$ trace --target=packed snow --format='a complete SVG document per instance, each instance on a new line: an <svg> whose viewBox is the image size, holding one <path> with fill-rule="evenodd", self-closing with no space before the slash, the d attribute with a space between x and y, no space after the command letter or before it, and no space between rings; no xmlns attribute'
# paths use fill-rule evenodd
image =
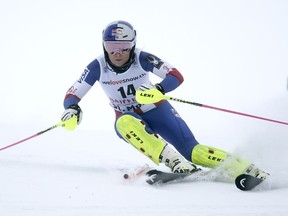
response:
<svg viewBox="0 0 288 216"><path fill-rule="evenodd" d="M226 0L212 1L174 1L170 0L146 1L138 9L133 0L115 1L64 0L60 1L13 0L0 3L0 44L1 94L0 149L36 134L58 123L63 110L62 103L66 91L79 76L86 65L102 52L101 33L106 24L117 19L123 19L132 23L137 30L138 46L165 59L178 68L185 78L183 85L169 95L183 99L281 121L288 122L287 108L288 46L287 13L288 3L280 0L270 1L230 1ZM268 181L256 190L247 192L239 191L232 182L226 180L186 182L157 186L147 185L144 174L132 181L123 179L124 174L146 164L153 168L168 170L163 166L158 167L128 144L118 138L114 131L114 114L102 90L97 83L80 104L84 113L82 123L73 132L58 127L5 150L0 151L0 214L4 216L87 216L103 215L196 216L251 216L288 216L288 188L287 125L270 122L176 102L171 102L189 126L200 143L225 149L232 153L246 157L271 175Z"/></svg>

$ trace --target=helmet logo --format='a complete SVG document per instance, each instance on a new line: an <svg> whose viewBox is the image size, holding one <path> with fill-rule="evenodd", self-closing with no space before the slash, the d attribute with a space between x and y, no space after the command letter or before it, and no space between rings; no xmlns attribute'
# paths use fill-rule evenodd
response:
<svg viewBox="0 0 288 216"><path fill-rule="evenodd" d="M136 43L136 32L130 24L124 21L118 21L110 23L103 31L103 33L102 37L103 41L128 41Z"/></svg>
<svg viewBox="0 0 288 216"><path fill-rule="evenodd" d="M128 36L126 35L127 36L123 36L123 29L121 28L115 28L117 29L113 29L112 32L112 36L115 36L115 39L122 39Z"/></svg>

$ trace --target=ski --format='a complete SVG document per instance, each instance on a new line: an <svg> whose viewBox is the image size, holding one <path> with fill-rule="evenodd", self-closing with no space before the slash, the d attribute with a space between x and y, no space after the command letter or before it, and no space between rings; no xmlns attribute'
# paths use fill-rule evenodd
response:
<svg viewBox="0 0 288 216"><path fill-rule="evenodd" d="M185 180L186 179L190 181L204 180L208 180L207 179L209 172L210 171L204 171L200 170L193 173L173 173L165 172L158 170L154 169L149 171L145 174L149 177L146 180L147 183L151 185L158 184L162 184L176 182L181 182Z"/></svg>
<svg viewBox="0 0 288 216"><path fill-rule="evenodd" d="M248 191L253 189L258 185L263 182L264 179L261 179L250 175L244 174L242 174L235 178L235 184L237 188L243 191Z"/></svg>
<svg viewBox="0 0 288 216"><path fill-rule="evenodd" d="M200 181L212 181L216 179L217 178L217 174L210 171L206 171L200 170L193 173L173 173L165 172L155 169L149 171L145 174L149 177L146 180L147 183L151 185L160 185L170 183L177 183L187 181L187 182ZM244 174L240 174L235 180L235 184L237 188L243 191L249 191L253 189L265 180L250 175Z"/></svg>

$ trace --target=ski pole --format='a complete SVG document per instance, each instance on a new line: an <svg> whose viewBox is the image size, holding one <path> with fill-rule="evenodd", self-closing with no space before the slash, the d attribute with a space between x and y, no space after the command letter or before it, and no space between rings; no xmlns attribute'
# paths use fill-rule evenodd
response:
<svg viewBox="0 0 288 216"><path fill-rule="evenodd" d="M36 137L45 133L51 130L61 126L67 129L68 130L74 130L77 125L77 116L73 115L75 116L71 116L73 117L65 121L61 121L57 124L48 128L33 135L21 140L11 144L4 147L0 148L0 152L1 151L14 146L19 144Z"/></svg>
<svg viewBox="0 0 288 216"><path fill-rule="evenodd" d="M170 100L178 102L185 103L197 106L216 110L244 116L272 122L281 124L288 125L288 122L285 122L266 118L249 114L244 113L226 109L211 106L195 102L192 102L164 95L159 91L156 89L148 89L150 90L143 91L137 90L136 93L136 99L139 103L144 104L149 104L158 102L162 100Z"/></svg>

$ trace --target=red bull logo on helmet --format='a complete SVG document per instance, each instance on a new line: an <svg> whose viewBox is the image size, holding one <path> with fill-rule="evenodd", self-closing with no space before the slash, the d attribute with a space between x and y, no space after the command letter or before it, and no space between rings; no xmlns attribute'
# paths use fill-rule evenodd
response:
<svg viewBox="0 0 288 216"><path fill-rule="evenodd" d="M113 29L112 32L112 36L113 36L117 39L119 39L123 37L123 29L119 28L115 28L117 29Z"/></svg>

